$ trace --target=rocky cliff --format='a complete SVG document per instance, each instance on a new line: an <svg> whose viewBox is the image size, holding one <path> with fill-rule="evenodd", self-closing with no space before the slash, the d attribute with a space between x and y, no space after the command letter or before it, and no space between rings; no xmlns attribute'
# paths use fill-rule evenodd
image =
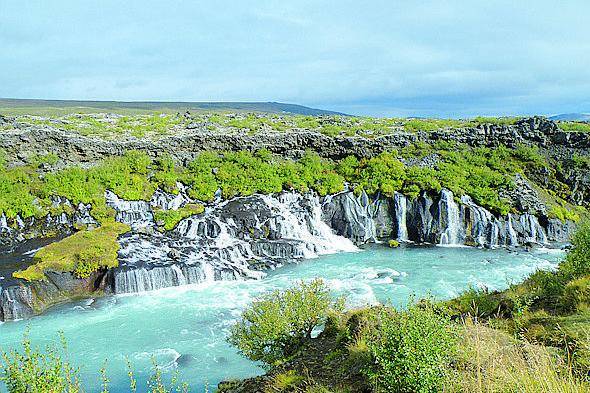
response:
<svg viewBox="0 0 590 393"><path fill-rule="evenodd" d="M470 245L484 247L511 247L541 245L566 241L574 227L573 223L537 217L527 213L497 217L464 196L458 203L450 191L443 189L439 195L422 194L411 201L398 192L392 197L370 197L364 193L357 197L349 191L321 198L311 194L303 195L291 192L274 195L254 195L211 204L203 213L182 219L172 231L161 232L156 229L153 208L178 208L191 201L187 194L171 195L158 190L150 202L122 200L109 191L106 196L108 204L117 211L116 220L131 225L132 231L120 238L119 267L106 271L102 270L85 279L76 278L70 273L48 272L45 280L28 283L20 280L0 279L0 320L20 319L31 316L54 304L73 298L99 296L103 294L134 293L208 281L264 277L264 271L303 258L312 258L321 254L356 251L357 247L367 243L395 239L401 242L430 243L445 245ZM73 214L53 221L55 229L74 230L74 223L88 219L85 206L78 206ZM3 226L1 232L15 244L23 235L17 230ZM26 223L21 230L27 231Z"/></svg>
<svg viewBox="0 0 590 393"><path fill-rule="evenodd" d="M107 271L101 270L85 279L78 279L70 273L48 272L44 281L30 283L12 278L12 272L30 263L33 249L24 250L17 264L0 264L0 320L25 318L72 297L87 297L110 293L139 292L206 281L263 277L264 271L301 258L310 258L327 253L352 251L366 243L394 239L405 242L486 247L527 247L566 242L574 229L573 222L549 218L542 200L541 192L554 192L547 172L528 173L529 179L516 173L514 190L504 197L512 201L517 213L498 216L478 205L467 195L457 199L446 188L437 194L421 193L413 199L396 192L391 197L346 191L321 198L316 195L288 192L272 195L255 195L208 203L204 212L183 219L170 231L163 231L154 220L154 209L175 210L193 202L180 184L178 194L174 195L157 190L150 201L124 201L108 190L105 196L106 204L116 210L116 220L130 225L133 230L120 238L119 267ZM554 166L552 175L568 186L567 201L584 206L590 201L590 171L587 166L573 165L574 157L588 157L590 145L589 134L561 131L554 122L536 116L510 125L481 125L476 127L413 133L397 132L372 138L331 136L303 130L257 134L211 131L198 125L190 125L176 133L156 139L126 137L115 140L92 138L52 127L24 126L15 123L16 129L0 133L0 145L12 165L29 162L34 156L55 153L60 159L60 165L91 165L102 158L122 154L128 150L143 150L153 157L168 153L184 164L205 150L257 150L264 148L287 157L298 157L308 148L324 157L336 159L350 155L372 157L384 151L421 142L453 141L471 146L516 146L525 144L537 146ZM4 255L17 252L27 240L67 235L80 226L99 225L91 215L89 205L74 205L61 197L53 201L55 207L67 206L59 216L24 220L18 216L9 224L4 216L0 216L0 248ZM407 164L432 166L437 157L427 157L426 161ZM4 123L17 120L1 119Z"/></svg>

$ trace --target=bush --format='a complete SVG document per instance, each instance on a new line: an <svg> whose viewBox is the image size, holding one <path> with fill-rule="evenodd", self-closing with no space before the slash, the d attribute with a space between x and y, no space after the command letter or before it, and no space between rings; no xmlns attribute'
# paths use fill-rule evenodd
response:
<svg viewBox="0 0 590 393"><path fill-rule="evenodd" d="M161 209L155 210L154 215L155 221L160 225L166 230L171 230L183 219L190 216L199 214L204 212L204 206L200 204L188 204L176 210L165 210Z"/></svg>
<svg viewBox="0 0 590 393"><path fill-rule="evenodd" d="M455 328L448 318L439 313L430 303L410 305L407 310L393 313L385 311L380 314L381 325L373 332L368 344L375 362L367 371L367 375L378 391L383 392L437 392L441 391L450 373L452 360L456 349L457 339Z"/></svg>
<svg viewBox="0 0 590 393"><path fill-rule="evenodd" d="M461 315L468 315L476 317L490 317L500 313L500 297L498 293L493 292L483 289L478 289L471 287L470 288L457 297L447 302L447 304L452 312L455 312Z"/></svg>
<svg viewBox="0 0 590 393"><path fill-rule="evenodd" d="M64 392L75 393L82 391L79 379L79 371L67 361L56 347L47 347L45 353L33 348L26 334L22 344L22 353L16 350L2 354L2 362L0 369L0 381L5 383L8 392L13 393L37 392L60 393ZM62 346L65 353L66 348L65 341L62 336Z"/></svg>
<svg viewBox="0 0 590 393"><path fill-rule="evenodd" d="M569 280L590 274L590 223L586 222L579 226L574 235L572 241L573 249L569 251L565 260L559 265L559 272L564 275L565 278Z"/></svg>
<svg viewBox="0 0 590 393"><path fill-rule="evenodd" d="M232 327L228 340L234 346L246 357L254 361L261 361L268 368L281 363L295 353L306 340L310 339L314 329L324 324L332 312L341 308L341 302L332 300L329 291L322 280L317 279L307 283L301 282L296 286L285 291L277 291L264 295L243 312L240 320Z"/></svg>

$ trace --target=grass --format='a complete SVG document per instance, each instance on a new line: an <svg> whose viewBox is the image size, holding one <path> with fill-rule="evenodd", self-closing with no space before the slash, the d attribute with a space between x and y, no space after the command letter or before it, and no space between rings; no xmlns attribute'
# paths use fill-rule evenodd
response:
<svg viewBox="0 0 590 393"><path fill-rule="evenodd" d="M455 380L456 384L448 389L449 392L471 392L475 393L510 392L537 393L566 393L589 392L590 385L574 377L565 364L555 357L549 348L518 340L508 334L502 332L468 320L462 327L462 344L459 348L459 356L457 364L457 376Z"/></svg>
<svg viewBox="0 0 590 393"><path fill-rule="evenodd" d="M73 272L77 277L86 278L99 269L118 267L117 253L119 249L118 236L126 232L130 229L128 225L120 223L110 223L91 230L82 230L60 241L51 244L38 251L34 257L34 263L25 270L14 272L13 277L31 281L44 280L46 271Z"/></svg>
<svg viewBox="0 0 590 393"><path fill-rule="evenodd" d="M108 139L123 135L129 135L140 138L147 136L167 134L172 132L175 127L185 123L184 118L178 114L154 113L156 114L134 115L112 115L106 116L98 114L71 114L56 118L50 118L35 116L22 116L18 118L18 122L24 125L45 126L52 127L71 132L78 133L85 136L96 136Z"/></svg>
<svg viewBox="0 0 590 393"><path fill-rule="evenodd" d="M590 132L590 122L565 121L561 121L557 123L559 128L564 131L569 132L581 132L586 133Z"/></svg>
<svg viewBox="0 0 590 393"><path fill-rule="evenodd" d="M25 125L52 126L84 135L111 138L123 136L148 137L155 137L172 134L189 123L193 123L210 132L242 132L253 134L261 132L286 132L296 130L306 130L318 132L331 137L339 136L346 137L358 136L370 138L402 131L414 133L440 131L469 127L476 127L486 124L505 126L516 124L521 117L476 117L468 119L381 118L334 115L313 116L257 112L217 110L213 111L191 110L191 119L186 119L178 113L187 109L159 107L149 110L131 107L125 108L104 106L103 108L83 107L0 107L0 114L17 116L17 121ZM589 124L580 122L559 122L560 127L565 130L588 132ZM11 125L2 127L11 130Z"/></svg>

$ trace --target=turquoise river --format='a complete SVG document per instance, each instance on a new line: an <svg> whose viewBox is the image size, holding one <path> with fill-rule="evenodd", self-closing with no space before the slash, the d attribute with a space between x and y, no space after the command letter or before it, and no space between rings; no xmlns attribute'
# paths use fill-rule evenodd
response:
<svg viewBox="0 0 590 393"><path fill-rule="evenodd" d="M63 332L68 343L68 356L71 362L80 366L83 380L90 392L100 392L100 370L106 362L111 392L129 392L126 366L127 358L133 367L142 392L154 358L169 379L178 369L181 380L189 382L193 392L203 392L207 384L213 389L220 380L251 376L262 372L261 368L241 356L224 341L229 328L247 305L260 294L275 289L285 288L297 281L323 277L335 294L346 295L349 308L380 302L386 302L402 307L412 295L421 296L430 294L439 299L450 298L471 286L484 286L490 289L502 289L523 278L537 269L552 269L563 255L561 251L544 249L512 252L503 249L489 250L465 247L411 246L392 249L381 246L374 246L358 252L328 255L279 268L262 280L218 282L168 289L136 295L109 297L62 305L43 315L27 320L0 324L0 350L6 351L18 346L26 330L35 345L59 344L59 331Z"/></svg>

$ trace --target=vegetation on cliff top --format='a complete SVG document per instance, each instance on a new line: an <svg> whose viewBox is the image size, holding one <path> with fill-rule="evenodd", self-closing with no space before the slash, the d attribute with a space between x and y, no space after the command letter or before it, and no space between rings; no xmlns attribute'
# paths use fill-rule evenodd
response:
<svg viewBox="0 0 590 393"><path fill-rule="evenodd" d="M502 125L512 125L522 118L516 117L476 117L469 119L382 118L361 117L336 115L312 116L248 112L244 113L211 112L205 113L193 113L187 116L171 112L131 114L102 113L94 114L72 113L60 116L58 111L55 115L41 116L17 115L17 126L48 126L88 136L95 136L103 138L115 138L125 135L141 138L146 137L157 137L176 133L188 126L212 132L228 131L253 133L264 132L286 132L294 130L310 130L330 136L354 136L373 137L401 131L410 132L423 131L427 132L440 131L479 126L483 124ZM557 125L564 131L590 132L590 124L582 122L560 121ZM0 127L7 130L14 127L9 123Z"/></svg>
<svg viewBox="0 0 590 393"><path fill-rule="evenodd" d="M377 193L391 195L397 191L415 198L421 191L439 192L442 187L452 190L456 197L469 194L475 202L497 214L505 214L513 210L512 202L504 196L514 188L514 175L519 173L525 176L543 173L544 197L552 217L577 220L585 211L581 208L574 208L566 202L569 188L556 179L554 166L535 148L522 145L513 150L502 146L495 148L471 148L465 145L439 142L433 145L417 143L396 151L384 152L373 158L360 160L352 155L336 162L320 158L316 153L307 152L298 160L289 160L273 155L268 150L228 152L203 152L185 166L179 166L166 154L154 159L139 151L129 151L119 157L110 157L89 168L74 167L52 170L60 159L52 155L31 157L28 166L10 166L0 161L0 211L10 219L19 215L24 218L49 214L71 213L71 208L62 204L57 206L52 199L57 196L66 198L74 205L82 203L92 205L92 215L100 222L111 222L115 213L105 204L105 191L110 190L126 200L149 200L157 187L176 194L178 182L188 185L188 195L198 201L208 202L214 200L216 192L220 190L224 198L262 193L267 194L291 189L301 192L314 191L321 195L332 194L343 190L346 181L358 192ZM189 211L184 210L176 213L158 213L169 229Z"/></svg>

